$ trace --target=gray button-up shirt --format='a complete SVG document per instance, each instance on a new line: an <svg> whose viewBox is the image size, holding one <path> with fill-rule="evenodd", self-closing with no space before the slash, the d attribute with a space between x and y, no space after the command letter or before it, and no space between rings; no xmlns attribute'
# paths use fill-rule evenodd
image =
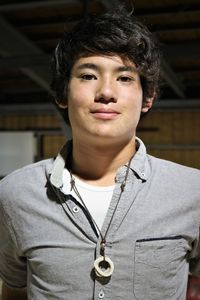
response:
<svg viewBox="0 0 200 300"><path fill-rule="evenodd" d="M14 172L1 181L0 188L0 273L3 280L9 285L17 287L28 286L28 300L87 300L98 299L115 300L119 299L130 300L138 299L142 300L185 299L189 266L194 274L200 275L199 262L200 186L200 171L147 155L144 144L138 139L139 148L132 160L125 189L122 195L107 235L106 254L114 263L114 271L111 277L103 280L94 275L94 261L100 252L100 240L83 207L70 195L65 195L61 193L63 169L72 143L67 144L55 160L51 159L39 162ZM120 185L123 180L127 169L126 164L117 171L114 193L102 229L103 234L106 231L120 194Z"/></svg>

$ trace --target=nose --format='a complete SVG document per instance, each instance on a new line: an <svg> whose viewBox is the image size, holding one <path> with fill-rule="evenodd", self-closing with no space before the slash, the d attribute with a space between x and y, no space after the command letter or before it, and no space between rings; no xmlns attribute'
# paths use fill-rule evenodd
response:
<svg viewBox="0 0 200 300"><path fill-rule="evenodd" d="M97 102L107 103L112 102L117 102L117 94L116 87L113 81L114 80L108 79L103 79L105 80L100 80L97 90L95 100Z"/></svg>

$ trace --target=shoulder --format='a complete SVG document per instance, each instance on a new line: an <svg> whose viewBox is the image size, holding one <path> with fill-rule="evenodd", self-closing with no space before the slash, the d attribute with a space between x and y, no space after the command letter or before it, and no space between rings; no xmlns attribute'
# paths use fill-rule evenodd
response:
<svg viewBox="0 0 200 300"><path fill-rule="evenodd" d="M53 158L51 159L43 160L36 163L31 164L14 171L5 177L0 181L0 202L2 202L5 198L7 199L11 197L16 198L17 194L21 194L34 187L34 186L38 188L46 182L46 177L49 172L50 172L53 165Z"/></svg>
<svg viewBox="0 0 200 300"><path fill-rule="evenodd" d="M176 172L182 172L192 174L199 176L200 176L200 171L199 169L187 166L167 160L159 158L153 156L148 154L148 156L147 154L149 160L152 165L162 168L165 168L171 171Z"/></svg>
<svg viewBox="0 0 200 300"><path fill-rule="evenodd" d="M28 175L30 179L36 175L44 174L48 169L50 169L53 163L53 158L50 159L42 160L38 162L28 165L16 170L9 174L0 181L0 186L3 185L16 182L16 179L21 179L21 180L25 178L27 179L26 175L27 176Z"/></svg>
<svg viewBox="0 0 200 300"><path fill-rule="evenodd" d="M200 175L200 170L195 168L190 167L183 165L170 161L154 157L155 156L148 155L148 159L151 167L152 174L160 181L165 180L167 184L168 183L177 184L182 186L183 189L184 185L186 187L196 187L199 191Z"/></svg>

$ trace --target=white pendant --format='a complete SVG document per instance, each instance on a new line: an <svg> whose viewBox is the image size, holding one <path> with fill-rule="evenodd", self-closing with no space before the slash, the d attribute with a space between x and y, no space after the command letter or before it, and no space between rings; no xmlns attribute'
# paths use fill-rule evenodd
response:
<svg viewBox="0 0 200 300"><path fill-rule="evenodd" d="M94 262L94 266L96 275L99 277L109 277L113 274L114 268L114 264L110 258L106 256L99 256Z"/></svg>

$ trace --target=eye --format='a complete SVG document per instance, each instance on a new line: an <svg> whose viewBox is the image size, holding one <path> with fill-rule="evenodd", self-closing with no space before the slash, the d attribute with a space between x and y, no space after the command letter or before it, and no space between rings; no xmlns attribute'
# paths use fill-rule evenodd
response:
<svg viewBox="0 0 200 300"><path fill-rule="evenodd" d="M121 76L118 78L118 81L126 82L130 82L134 80L133 78L129 76L123 76L125 75Z"/></svg>
<svg viewBox="0 0 200 300"><path fill-rule="evenodd" d="M92 74L82 74L84 75L80 75L80 78L87 81L91 80L95 80L96 78L96 76Z"/></svg>

